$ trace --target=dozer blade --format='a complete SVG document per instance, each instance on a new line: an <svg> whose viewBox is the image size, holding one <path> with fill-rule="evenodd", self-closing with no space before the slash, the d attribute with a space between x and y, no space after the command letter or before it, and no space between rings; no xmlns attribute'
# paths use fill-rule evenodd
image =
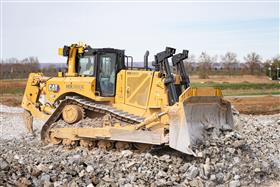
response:
<svg viewBox="0 0 280 187"><path fill-rule="evenodd" d="M179 151L196 156L195 152L193 151L193 147L198 144L203 143L205 139L206 131L211 128L215 128L223 130L229 130L233 128L233 118L230 103L217 96L192 96L187 98L183 102L179 102L177 105L173 106L169 113L170 118L169 137L169 146Z"/></svg>

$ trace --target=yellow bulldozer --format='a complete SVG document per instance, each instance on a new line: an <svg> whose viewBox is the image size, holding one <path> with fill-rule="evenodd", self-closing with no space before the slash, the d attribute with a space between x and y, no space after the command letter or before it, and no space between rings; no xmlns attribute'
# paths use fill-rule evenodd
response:
<svg viewBox="0 0 280 187"><path fill-rule="evenodd" d="M67 69L63 72L58 70L57 77L47 77L40 73L31 73L28 79L22 103L27 128L32 132L33 117L46 120L41 130L41 140L47 144L62 144L69 147L78 145L90 148L96 146L102 149L116 148L121 150L129 148L145 150L154 145L166 145L180 152L196 156L195 147L204 141L206 131L213 128L222 129L230 129L234 126L230 102L223 99L221 90L217 88L191 88L189 78L184 66L183 61L188 58L188 49L175 55L176 49L168 47L163 51L156 54L151 68L148 64L148 50L145 55L143 67L133 67L133 57L125 55L125 51L111 48L94 48L84 44L73 44L59 49L59 55L67 57Z"/></svg>

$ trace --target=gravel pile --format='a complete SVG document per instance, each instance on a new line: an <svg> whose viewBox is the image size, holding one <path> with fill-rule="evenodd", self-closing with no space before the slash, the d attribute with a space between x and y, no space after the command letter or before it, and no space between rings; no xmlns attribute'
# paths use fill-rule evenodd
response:
<svg viewBox="0 0 280 187"><path fill-rule="evenodd" d="M144 153L138 153L130 150L126 150L119 152L115 150L103 151L96 148L90 150L80 147L70 150L66 150L61 146L43 146L40 142L39 132L38 129L34 135L24 135L12 138L3 134L3 132L8 133L20 133L6 127L6 125L15 126L19 127L23 126L22 122L18 117L14 119L6 116L18 116L18 112L13 114L2 112L1 116L5 118L3 130L0 141L0 186L67 186L73 187L80 186L158 186L193 186L198 187L209 186L227 186L231 187L246 186L260 186L273 182L280 181L280 131L280 114L275 115L263 116L235 115L235 130L226 132L213 131L208 133L211 135L204 145L197 147L198 158L183 154L165 147L156 148Z"/></svg>
<svg viewBox="0 0 280 187"><path fill-rule="evenodd" d="M18 107L11 107L3 105L0 104L0 132L1 136L0 139L9 139L7 140L16 139L21 139L25 137L27 132L27 131L24 125L23 118L23 109ZM44 124L43 121L42 121L35 119L33 123L34 125L34 129L35 133L39 133L43 124Z"/></svg>

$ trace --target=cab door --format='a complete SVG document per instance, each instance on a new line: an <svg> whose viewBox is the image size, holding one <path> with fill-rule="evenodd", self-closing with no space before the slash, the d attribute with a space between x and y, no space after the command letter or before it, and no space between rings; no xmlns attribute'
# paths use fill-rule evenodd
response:
<svg viewBox="0 0 280 187"><path fill-rule="evenodd" d="M107 53L103 52L105 53L100 53L98 56L98 65L97 84L97 89L101 96L107 97L111 97L115 96L116 80L116 72L117 68L116 57L117 59L116 53Z"/></svg>

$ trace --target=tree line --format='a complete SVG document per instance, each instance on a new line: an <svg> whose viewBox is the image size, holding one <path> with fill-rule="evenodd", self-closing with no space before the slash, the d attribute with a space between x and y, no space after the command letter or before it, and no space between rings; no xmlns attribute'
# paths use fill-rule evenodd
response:
<svg viewBox="0 0 280 187"><path fill-rule="evenodd" d="M211 56L205 52L202 52L196 60L194 55L190 55L190 56L185 62L185 66L189 74L193 75L194 74L198 74L200 78L207 78L211 75L243 75L247 74L252 75L266 75L271 77L274 81L277 77L277 72L280 78L279 72L280 64L280 57L279 55L271 59L264 60L260 55L255 52L250 53L243 57L243 62L241 63L238 59L236 53L231 52L227 52L223 55L220 56L220 62L217 55Z"/></svg>
<svg viewBox="0 0 280 187"><path fill-rule="evenodd" d="M196 60L195 55L190 55L188 59L184 61L185 67L190 75L199 75L200 78L207 78L211 75L243 75L247 74L254 75L263 75L265 74L273 79L277 79L277 71L278 73L278 77L280 77L280 57L279 55L271 59L263 60L261 56L254 52L247 54L243 59L243 63L240 63L237 57L237 54L232 52L228 52L220 56L220 60L218 62L218 55L212 56L203 51ZM30 57L20 60L16 58L12 58L1 60L0 69L0 79L23 79L28 77L29 73L34 72L43 72L47 76L56 76L59 69L56 65L50 65L45 67L41 67L39 61L37 57Z"/></svg>
<svg viewBox="0 0 280 187"><path fill-rule="evenodd" d="M57 68L53 65L43 68L40 67L40 65L39 61L37 57L30 57L20 60L16 58L10 58L3 60L1 60L0 67L0 79L23 79L28 78L29 73L35 72L42 72L47 76L54 76L57 74L58 68Z"/></svg>

